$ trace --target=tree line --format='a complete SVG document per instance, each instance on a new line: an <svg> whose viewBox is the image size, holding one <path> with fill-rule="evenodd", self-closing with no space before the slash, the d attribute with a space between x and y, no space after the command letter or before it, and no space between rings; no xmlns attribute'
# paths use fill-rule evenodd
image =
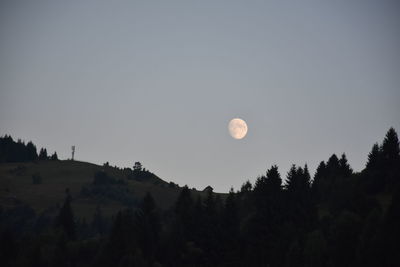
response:
<svg viewBox="0 0 400 267"><path fill-rule="evenodd" d="M5 135L4 137L0 137L0 163L7 162L25 162L39 160L59 160L56 151L52 155L48 155L46 148L41 148L38 155L36 146L30 141L25 144L25 142L19 139L15 142L10 135Z"/></svg>
<svg viewBox="0 0 400 267"><path fill-rule="evenodd" d="M365 169L360 172L353 171L345 155L333 155L326 161L321 161L312 179L307 165L301 166L293 165L283 179L276 164L272 166L252 184L248 181L237 191L231 190L227 195L215 194L210 191L202 198L186 186L181 189L173 208L163 211L158 208L151 194L147 193L138 206L122 210L111 220L104 218L99 207L89 227L87 223L75 219L73 213L73 200L68 192L57 216L36 228L38 219L29 211L20 212L13 220L14 224L30 221L25 217L32 218L31 226L25 225L30 230L15 232L6 230L5 218L12 218L9 211L0 211L2 255L4 266L175 266L327 266L400 266L398 243L400 239L400 151L397 133L391 127L381 144L375 144L369 154ZM104 182L104 176L94 180Z"/></svg>

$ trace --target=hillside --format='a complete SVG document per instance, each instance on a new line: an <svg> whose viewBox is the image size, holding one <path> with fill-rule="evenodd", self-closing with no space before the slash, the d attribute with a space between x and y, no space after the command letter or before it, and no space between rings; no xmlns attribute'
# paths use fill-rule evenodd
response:
<svg viewBox="0 0 400 267"><path fill-rule="evenodd" d="M181 189L175 185L170 184L152 174L146 179L129 179L129 171L107 166L101 166L85 162L65 160L59 161L41 160L32 162L6 163L0 163L0 206L7 207L11 207L22 204L28 204L38 213L48 210L59 205L64 201L66 194L66 189L68 188L73 200L72 205L76 216L88 219L92 217L97 206L100 205L105 215L113 215L122 208L129 206L136 206L147 192L150 192L154 197L157 206L163 209L171 207L175 201ZM103 172L117 181L122 181L121 185L107 185L103 186L103 190L115 191L116 186L121 190L128 192L128 196L133 200L128 203L112 196L99 194L82 194L82 187L89 187L93 186L94 176L96 172ZM42 178L40 184L33 184L33 175L38 175ZM201 194L201 192L193 191L195 193Z"/></svg>
<svg viewBox="0 0 400 267"><path fill-rule="evenodd" d="M120 169L106 164L102 166L76 161L61 161L50 158L43 152L37 154L33 145L25 145L21 142L3 142L0 167L0 258L4 259L4 266L78 266L140 266L147 267L170 266L273 266L277 267L306 266L399 266L398 248L400 217L400 144L395 128L390 128L381 144L376 143L369 154L365 169L354 173L344 153L339 158L335 153L326 161L321 161L312 179L307 165L291 167L284 180L276 165L272 166L252 184L248 180L236 193L232 190L226 195L213 194L211 190L200 192L164 181L135 162L133 168ZM8 162L19 158L19 163Z"/></svg>

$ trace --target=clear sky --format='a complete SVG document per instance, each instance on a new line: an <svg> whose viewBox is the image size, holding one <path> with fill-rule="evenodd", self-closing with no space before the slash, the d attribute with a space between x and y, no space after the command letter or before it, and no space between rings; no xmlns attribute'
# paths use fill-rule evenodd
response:
<svg viewBox="0 0 400 267"><path fill-rule="evenodd" d="M352 167L357 171L363 168L373 143L382 140L390 125L400 132L400 4L395 1L378 0L342 1L251 1L219 0L183 1L102 1L98 0L36 1L1 0L0 5L0 135L8 134L57 151L61 159L70 157L72 144L76 146L76 159L101 164L105 162L122 167L131 167L136 160L165 180L201 189L210 184L216 191L225 192L232 186L237 190L246 179L253 181L273 164L278 164L283 178L292 163L303 165L307 163L313 173L319 161L328 159L331 154L345 152ZM247 122L249 129L247 136L241 140L232 139L228 132L228 121L238 116Z"/></svg>

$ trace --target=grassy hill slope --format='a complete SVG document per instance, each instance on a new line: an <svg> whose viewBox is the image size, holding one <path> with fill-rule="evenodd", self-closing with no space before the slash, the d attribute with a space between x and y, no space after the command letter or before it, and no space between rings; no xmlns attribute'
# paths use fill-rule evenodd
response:
<svg viewBox="0 0 400 267"><path fill-rule="evenodd" d="M105 166L101 166L89 163L76 161L65 160L63 161L39 161L23 163L0 163L0 205L6 208L21 204L27 204L33 208L36 212L40 213L46 210L57 209L65 199L66 193L66 189L68 188L73 200L72 204L75 215L81 218L91 218L97 206L100 205L104 214L109 217L114 214L119 210L127 205L117 200L101 196L88 196L81 193L82 186L90 186L93 182L95 173L99 171L103 171L109 176L125 183L120 188L129 192L138 204L143 197L148 191L152 194L158 207L166 209L172 206L182 188L172 186L154 175L152 179L146 180L139 180L129 179L126 170ZM41 184L34 184L31 176L36 174L41 176ZM203 195L203 192L193 191L194 195L199 194ZM110 191L113 190L110 184Z"/></svg>

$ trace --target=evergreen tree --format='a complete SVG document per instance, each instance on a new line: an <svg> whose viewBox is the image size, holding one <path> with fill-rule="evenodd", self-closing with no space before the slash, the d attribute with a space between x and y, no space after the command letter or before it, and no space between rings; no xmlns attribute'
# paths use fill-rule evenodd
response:
<svg viewBox="0 0 400 267"><path fill-rule="evenodd" d="M38 159L41 160L46 160L48 159L47 150L45 148L41 148L39 154Z"/></svg>
<svg viewBox="0 0 400 267"><path fill-rule="evenodd" d="M387 211L383 227L384 253L385 251L384 264L381 266L397 266L400 262L400 257L398 252L400 236L400 187L397 187L393 195L391 203Z"/></svg>
<svg viewBox="0 0 400 267"><path fill-rule="evenodd" d="M400 185L400 150L398 137L396 131L392 128L390 128L386 135L382 145L382 155L384 175L386 184L386 188L391 191L395 188Z"/></svg>
<svg viewBox="0 0 400 267"><path fill-rule="evenodd" d="M326 177L327 169L326 165L324 161L321 161L317 168L313 179L311 188L314 201L315 202L319 202L323 197L322 189L324 184L325 181L326 183Z"/></svg>
<svg viewBox="0 0 400 267"><path fill-rule="evenodd" d="M297 167L297 169L295 165L292 165L292 166L288 173L285 187L288 192L289 193L294 195L295 196L304 196L309 194L310 184L311 184L310 177L310 176L307 165L305 165L305 168Z"/></svg>
<svg viewBox="0 0 400 267"><path fill-rule="evenodd" d="M31 141L29 142L28 142L26 146L27 156L27 160L30 161L36 160L38 157L36 147Z"/></svg>
<svg viewBox="0 0 400 267"><path fill-rule="evenodd" d="M58 227L62 229L65 233L67 238L71 240L74 240L76 236L75 235L75 223L73 214L71 206L71 197L69 193L67 191L67 195L63 205L56 219L56 227Z"/></svg>
<svg viewBox="0 0 400 267"><path fill-rule="evenodd" d="M375 143L373 146L371 151L368 156L368 160L366 164L366 167L368 171L377 171L381 169L382 155L382 150L378 143Z"/></svg>
<svg viewBox="0 0 400 267"><path fill-rule="evenodd" d="M187 186L184 186L181 191L175 204L175 212L177 221L176 226L179 229L175 229L181 234L183 239L191 239L193 234L191 230L193 225L193 209L194 205L190 190Z"/></svg>
<svg viewBox="0 0 400 267"><path fill-rule="evenodd" d="M56 152L54 152L51 157L50 159L54 161L58 160L58 157Z"/></svg>
<svg viewBox="0 0 400 267"><path fill-rule="evenodd" d="M136 244L137 240L135 237L135 231L134 214L131 209L127 209L118 212L115 219L109 236L106 244L104 248L96 261L95 266L110 266L118 263L128 255L133 252L137 252L137 248Z"/></svg>
<svg viewBox="0 0 400 267"><path fill-rule="evenodd" d="M399 142L397 134L394 128L390 128L387 133L383 142L382 147L382 154L383 158L387 164L387 165L391 166L395 166L399 164L400 162L400 153Z"/></svg>
<svg viewBox="0 0 400 267"><path fill-rule="evenodd" d="M381 264L383 252L383 245L381 241L380 229L382 229L382 212L380 208L374 208L368 215L364 224L363 229L360 235L360 239L358 244L356 256L356 266L363 266L367 267L380 266Z"/></svg>
<svg viewBox="0 0 400 267"><path fill-rule="evenodd" d="M252 188L252 185L248 179L241 187L240 193L241 192L243 194L250 192L251 192Z"/></svg>
<svg viewBox="0 0 400 267"><path fill-rule="evenodd" d="M142 171L142 164L139 162L135 162L133 167L133 171L135 172L139 172Z"/></svg>
<svg viewBox="0 0 400 267"><path fill-rule="evenodd" d="M340 165L338 157L337 158L336 154L333 154L328 160L326 165L327 173L328 175L333 176L337 176L340 171Z"/></svg>
<svg viewBox="0 0 400 267"><path fill-rule="evenodd" d="M278 260L279 256L275 258L273 254L283 252L276 249L276 245L279 241L279 229L283 219L282 212L283 202L281 185L282 181L276 165L274 165L266 172L266 176L258 177L255 183L253 192L254 198L254 204L255 210L250 216L247 223L244 228L245 234L245 238L247 245L246 253L247 257L252 259L249 265L256 266L266 266L272 264L276 264L276 260Z"/></svg>
<svg viewBox="0 0 400 267"><path fill-rule="evenodd" d="M339 159L339 163L340 175L344 177L349 177L353 172L353 171L348 163L348 161L345 154L343 153L340 160Z"/></svg>
<svg viewBox="0 0 400 267"><path fill-rule="evenodd" d="M136 212L135 219L135 229L138 246L143 253L144 258L151 263L155 261L155 256L157 248L157 244L159 243L159 237L161 229L160 223L158 215L156 211L156 206L153 198L150 193L147 192L141 204L140 210Z"/></svg>
<svg viewBox="0 0 400 267"><path fill-rule="evenodd" d="M184 186L181 191L176 202L175 207L175 211L178 216L182 221L187 222L190 220L191 213L193 206L193 201L191 195L190 189L186 186Z"/></svg>
<svg viewBox="0 0 400 267"><path fill-rule="evenodd" d="M310 229L314 223L316 219L316 211L314 205L313 199L311 194L310 181L310 176L307 165L303 168L293 165L289 171L287 177L286 183L287 199L287 217L291 223L294 223L299 231L304 231Z"/></svg>
<svg viewBox="0 0 400 267"><path fill-rule="evenodd" d="M225 202L222 218L223 244L223 262L222 260L224 266L233 266L237 265L240 261L240 224L240 220L238 212L238 201L237 197L232 188L231 188Z"/></svg>

